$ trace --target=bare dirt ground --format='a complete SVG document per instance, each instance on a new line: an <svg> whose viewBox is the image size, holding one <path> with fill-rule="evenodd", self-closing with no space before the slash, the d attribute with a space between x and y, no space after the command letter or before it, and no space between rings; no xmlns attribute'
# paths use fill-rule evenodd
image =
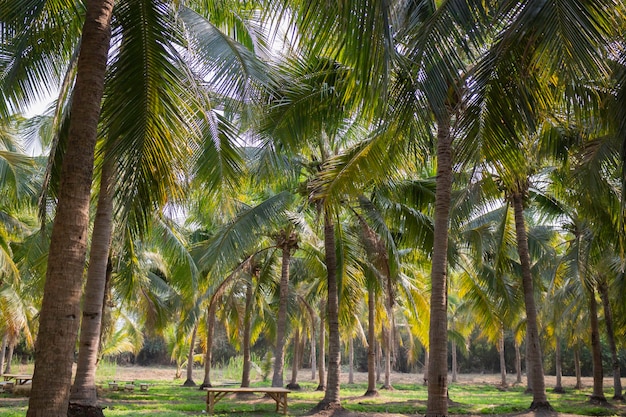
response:
<svg viewBox="0 0 626 417"><path fill-rule="evenodd" d="M173 380L176 371L171 368L159 368L125 367L117 366L116 371L116 377L120 379L142 379ZM409 417L405 414L352 412L344 409L326 410L310 414L313 417ZM501 381L500 374L459 374L457 384L482 384L499 385ZM539 411L507 414L491 417L580 417L576 415L553 412ZM409 383L423 383L423 374L413 374L393 373L391 378L392 384ZM575 376L564 376L561 383L565 389L573 389L576 383ZM357 383L367 383L367 373L356 372L353 379ZM552 389L556 383L556 377L547 375L545 381L547 390ZM203 375L203 370L194 370L194 378L195 382L202 381ZM583 386L590 387L593 383L592 377L582 377ZM310 370L301 370L301 380L310 380ZM215 384L234 381L220 380L219 373L211 379ZM516 381L516 375L507 375L507 383L512 386ZM348 383L348 372L342 372L341 383ZM611 387L613 383L612 378L605 378L604 387ZM482 417L464 415L450 417ZM522 384L526 384L525 375L522 379ZM626 379L621 383L626 387ZM289 374L286 369L285 374Z"/></svg>

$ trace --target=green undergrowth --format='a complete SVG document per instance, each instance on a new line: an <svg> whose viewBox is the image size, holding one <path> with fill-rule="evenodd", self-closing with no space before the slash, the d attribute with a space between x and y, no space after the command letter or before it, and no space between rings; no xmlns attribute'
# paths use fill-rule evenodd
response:
<svg viewBox="0 0 626 417"><path fill-rule="evenodd" d="M181 387L181 381L147 381L150 385L148 391L140 391L138 387L133 391L110 391L106 383L102 383L99 393L106 417L129 417L133 416L174 417L206 415L206 393L196 388ZM514 386L503 390L489 384L461 385L452 384L449 388L450 405L449 414L484 415L512 414L526 411L532 401L532 396L525 393L523 386ZM427 389L421 384L396 384L393 390L380 390L377 397L362 397L367 388L365 384L344 384L341 390L342 406L349 411L365 413L386 413L412 415L424 415L426 411ZM626 405L611 401L609 407L602 407L588 403L589 390L580 391L571 389L564 394L548 393L548 399L556 412L592 416L626 416ZM276 417L274 400L257 395L249 398L226 397L215 405L215 415L225 417L244 415ZM312 382L302 382L302 391L295 391L289 394L289 416L301 416L307 414L323 397L323 392L315 391L317 384ZM13 396L9 394L0 394L0 417L22 417L26 415L27 398ZM254 386L269 386L268 382L257 382ZM607 390L607 399L613 394Z"/></svg>

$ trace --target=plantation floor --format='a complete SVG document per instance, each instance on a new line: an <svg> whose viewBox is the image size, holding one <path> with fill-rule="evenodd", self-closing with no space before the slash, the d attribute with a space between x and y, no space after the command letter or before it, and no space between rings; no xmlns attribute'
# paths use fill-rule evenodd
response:
<svg viewBox="0 0 626 417"><path fill-rule="evenodd" d="M592 383L591 378L583 378L584 390L574 390L575 377L564 377L562 381L567 394L556 394L551 391L556 379L552 376L546 376L548 399L557 411L548 413L536 413L526 411L533 398L524 392L525 378L521 385L515 385L515 375L507 377L508 388L504 391L499 385L501 376L488 374L461 374L457 383L451 383L449 388L451 403L449 411L451 416L466 417L490 416L505 417L572 417L585 415L590 416L626 416L626 404L609 400L612 394L612 377L604 380L605 393L609 402L608 406L595 406L588 403L588 397ZM206 416L205 405L206 393L194 388L185 388L181 386L184 379L175 379L176 370L170 367L149 367L105 365L98 371L99 397L107 417L130 417L146 415L151 417ZM341 398L343 409L325 411L314 414L310 412L323 397L323 393L315 390L317 383L311 379L311 371L306 369L299 372L299 381L303 389L289 394L289 416L337 417L399 417L424 415L426 408L427 389L423 384L423 374L393 374L391 380L395 390L380 390L378 397L363 397L367 379L367 373L354 373L354 384L349 384L347 371L342 374ZM216 405L215 416L220 417L248 416L255 417L276 417L273 401L261 396L242 398L227 397ZM0 417L22 417L26 414L28 387L15 394L0 394ZM151 385L147 392L141 392L137 387L134 392L108 390L108 382L123 381L147 382ZM229 369L217 369L211 372L213 385L237 383L237 372ZM194 371L194 379L198 384L203 378L202 368ZM19 369L20 373L32 372L32 368ZM263 385L261 378L257 377L253 384ZM285 376L290 376L290 372L285 371Z"/></svg>

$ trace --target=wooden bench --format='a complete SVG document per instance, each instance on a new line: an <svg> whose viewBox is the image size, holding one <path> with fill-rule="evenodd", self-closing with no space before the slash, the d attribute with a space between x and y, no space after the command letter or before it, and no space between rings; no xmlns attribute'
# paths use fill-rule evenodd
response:
<svg viewBox="0 0 626 417"><path fill-rule="evenodd" d="M278 387L212 387L204 389L207 390L207 413L213 415L214 405L226 395L235 393L261 393L266 394L276 401L276 411L286 415L288 409L287 394L291 392L291 391L287 389Z"/></svg>

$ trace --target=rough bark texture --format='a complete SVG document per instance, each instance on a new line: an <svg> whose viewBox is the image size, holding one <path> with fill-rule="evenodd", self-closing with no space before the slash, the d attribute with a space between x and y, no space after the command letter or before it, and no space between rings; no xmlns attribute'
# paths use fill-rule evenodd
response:
<svg viewBox="0 0 626 417"><path fill-rule="evenodd" d="M45 286L35 355L36 360L27 417L67 417L72 374L72 368L80 318L80 304L88 236L90 192L92 180L94 153L111 33L110 24L114 0L89 0L86 5L86 14L78 60L66 152L63 161L56 214L52 229Z"/></svg>
<svg viewBox="0 0 626 417"><path fill-rule="evenodd" d="M113 194L112 185L113 169L111 164L105 162L102 172L100 188L92 235L87 280L84 291L82 316L76 374L70 397L70 402L81 406L96 407L98 403L95 381L102 324L102 316L107 278L107 271L113 226Z"/></svg>
<svg viewBox="0 0 626 417"><path fill-rule="evenodd" d="M608 340L611 352L613 380L614 384L614 394L613 399L623 401L624 399L621 382L621 375L620 364L617 352L613 322L613 316L610 303L608 285L606 282L602 282L599 287L600 293L602 301Z"/></svg>
<svg viewBox="0 0 626 417"><path fill-rule="evenodd" d="M512 196L515 220L517 247L522 273L522 281L527 321L527 354L530 371L528 378L532 380L531 384L533 396L533 400L530 407L531 410L552 410L546 395L542 358L537 321L537 313L534 296L534 289L531 271L531 264L524 216L523 193L525 189L514 191Z"/></svg>
<svg viewBox="0 0 626 417"><path fill-rule="evenodd" d="M8 341L8 336L5 332L2 339L2 343L0 349L0 375L1 375L5 372L3 372L5 361L5 357Z"/></svg>
<svg viewBox="0 0 626 417"><path fill-rule="evenodd" d="M193 379L194 355L198 326L196 325L193 329L190 339L190 344L188 354L187 364L186 371L186 379L182 386L189 387L197 386Z"/></svg>
<svg viewBox="0 0 626 417"><path fill-rule="evenodd" d="M367 354L368 376L368 386L364 396L375 396L379 394L376 387L376 376L375 372L376 364L375 339L376 335L375 330L375 290L371 284L368 288L368 347Z"/></svg>
<svg viewBox="0 0 626 417"><path fill-rule="evenodd" d="M6 364L4 369L4 373L8 374L12 372L12 362L14 351L15 343L13 340L9 340L8 347L8 352L6 358Z"/></svg>
<svg viewBox="0 0 626 417"><path fill-rule="evenodd" d="M594 289L591 285L588 290L589 304L589 316L591 328L591 342L592 354L593 376L593 391L590 398L590 402L601 404L608 403L603 393L603 378L602 357L597 307L597 303Z"/></svg>
<svg viewBox="0 0 626 417"><path fill-rule="evenodd" d="M327 307L329 334L328 353L328 370L326 391L324 397L317 407L319 409L331 409L340 407L340 354L339 309L336 250L335 235L335 228L333 220L329 212L324 212L324 238L325 256L327 271L327 282L328 290Z"/></svg>
<svg viewBox="0 0 626 417"><path fill-rule="evenodd" d="M438 119L437 146L437 166L434 235L431 274L430 321L429 336L429 349L430 354L428 370L428 385L427 416L446 416L448 411L447 372L448 368L447 361L447 265L448 231L451 196L452 174L452 159L450 117Z"/></svg>
<svg viewBox="0 0 626 417"><path fill-rule="evenodd" d="M298 373L300 362L301 356L300 339L300 335L299 328L296 328L294 338L294 343L292 363L292 371L290 383L287 386L288 389L295 390L300 390L301 388L297 381Z"/></svg>

